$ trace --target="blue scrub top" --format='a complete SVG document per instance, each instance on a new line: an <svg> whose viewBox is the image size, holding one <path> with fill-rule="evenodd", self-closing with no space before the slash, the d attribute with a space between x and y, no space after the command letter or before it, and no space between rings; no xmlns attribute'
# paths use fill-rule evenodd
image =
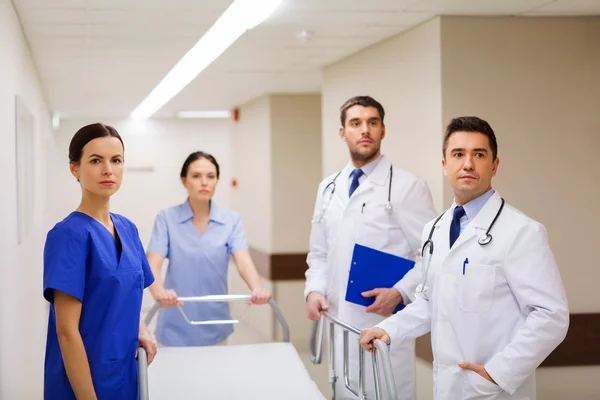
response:
<svg viewBox="0 0 600 400"><path fill-rule="evenodd" d="M110 214L121 243L120 253L113 236L102 224L84 213L73 212L57 225L48 233L44 251L44 296L50 304L46 351L44 381L44 400L75 399L64 365L57 335L54 302L54 289L75 297L82 302L79 328L87 355L95 390L99 400L138 399L138 375L136 359L143 289L151 284L154 279L143 250L136 226L126 218L116 214Z"/></svg>
<svg viewBox="0 0 600 400"><path fill-rule="evenodd" d="M230 256L240 250L248 248L240 216L233 211L219 207L211 200L208 228L204 234L200 234L193 223L193 213L188 200L183 204L160 211L156 219L150 243L146 251L157 253L170 260L164 284L166 289L173 289L180 297L228 294L227 273ZM226 339L233 331L232 325L191 326L185 320L179 310L175 308L160 309L156 332L157 341L168 346L200 346L217 344ZM187 303L182 307L190 320L216 320L231 319L228 303Z"/></svg>

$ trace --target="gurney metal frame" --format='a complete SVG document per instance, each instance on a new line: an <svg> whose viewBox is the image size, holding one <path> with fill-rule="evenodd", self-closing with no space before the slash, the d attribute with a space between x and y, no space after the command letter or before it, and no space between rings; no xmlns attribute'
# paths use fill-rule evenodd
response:
<svg viewBox="0 0 600 400"><path fill-rule="evenodd" d="M311 330L310 345L310 359L313 364L321 364L322 356L323 337L326 323L325 319L329 320L329 380L332 386L333 400L337 397L335 388L338 377L336 373L334 365L335 351L335 329L336 325L343 329L343 375L345 387L358 399L363 400L367 400L367 396L365 390L365 350L359 345L359 376L357 389L352 388L350 384L349 369L349 332L360 336L360 330L347 324L332 316L326 311L322 311L320 321L315 321ZM389 400L397 400L397 395L393 375L388 347L383 341L376 339L373 343L375 347L371 353L372 358L375 392L376 400L381 400L381 386L378 359L380 359L382 364L383 374L386 386Z"/></svg>
<svg viewBox="0 0 600 400"><path fill-rule="evenodd" d="M140 400L149 400L148 377L148 370L147 355L145 350L141 346L138 350L138 375L140 394ZM219 302L246 301L251 299L252 295L209 295L211 296L188 297L178 297L178 301L186 303L197 302ZM268 303L271 307L277 319L283 330L283 342L289 342L290 333L289 332L289 326L279 308L273 299L269 299ZM190 321L181 306L178 306L188 324L193 325L238 324L240 320L220 320L198 321ZM160 302L156 302L150 310L144 319L144 323L148 326L155 315L161 307Z"/></svg>

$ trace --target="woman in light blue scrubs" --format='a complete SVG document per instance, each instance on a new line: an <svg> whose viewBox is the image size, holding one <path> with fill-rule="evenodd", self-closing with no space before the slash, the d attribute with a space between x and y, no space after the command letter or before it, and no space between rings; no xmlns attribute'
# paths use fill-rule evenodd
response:
<svg viewBox="0 0 600 400"><path fill-rule="evenodd" d="M147 249L148 260L156 279L150 290L153 296L164 307L172 307L178 304L177 296L195 296L227 294L227 275L229 260L232 255L239 273L252 292L251 304L264 304L271 298L270 292L262 288L260 278L250 256L240 216L231 210L217 206L212 199L219 177L219 165L212 155L202 152L196 152L189 155L183 165L180 178L189 195L188 199L182 204L163 210L157 215L150 243ZM190 326L176 308L167 308L160 312L157 324L156 335L159 343L169 346L201 346L223 344L233 331L232 325ZM191 303L184 305L185 312L191 320L220 320L231 319L228 303ZM161 278L161 268L166 257L170 260L164 284Z"/></svg>
<svg viewBox="0 0 600 400"><path fill-rule="evenodd" d="M124 150L122 139L114 128L98 123L83 127L74 135L69 148L70 170L81 186L82 196L79 207L60 222L48 233L44 251L44 268L43 293L50 306L44 373L44 400L85 399L130 400L139 398L136 353L139 345L147 349L149 364L158 350L140 317L143 289L153 283L153 276L146 259L136 226L125 217L110 212L110 198L120 187L123 174Z"/></svg>

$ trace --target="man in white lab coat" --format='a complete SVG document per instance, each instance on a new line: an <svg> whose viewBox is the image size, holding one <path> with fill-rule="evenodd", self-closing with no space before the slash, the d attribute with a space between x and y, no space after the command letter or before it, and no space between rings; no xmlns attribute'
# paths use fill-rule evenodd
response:
<svg viewBox="0 0 600 400"><path fill-rule="evenodd" d="M428 186L425 182L405 170L395 167L379 150L386 133L383 106L370 97L360 96L349 99L341 108L340 138L349 147L350 161L341 171L326 178L319 186L313 219L307 263L305 294L307 317L315 321L320 318L320 309L328 310L330 314L359 329L375 325L391 315L399 303L410 304L420 279L420 270L417 266L391 288L374 288L361 295L374 298L374 303L367 307L344 301L354 246L358 244L413 260L417 258L420 248L420 235L425 224L436 215ZM406 341L393 348L396 386L401 400L413 400L415 396L414 353L414 341ZM345 387L342 377L342 334L339 328L336 335L335 366L338 377L336 388L336 399L354 398ZM350 378L353 388L357 389L358 365L358 337L351 337L350 352ZM371 364L367 358L367 394L374 399Z"/></svg>
<svg viewBox="0 0 600 400"><path fill-rule="evenodd" d="M492 189L491 182L498 169L497 146L495 134L487 122L475 117L460 117L451 121L445 133L442 167L454 190L454 203L437 222L431 221L423 231L422 242L432 239L425 248L422 268L423 280L417 289L415 301L395 315L361 334L361 345L369 350L374 337L390 343L392 347L431 331L434 357L434 396L435 400L476 399L535 399L535 370L566 336L569 319L568 306L559 272L548 242L545 227L510 206Z"/></svg>

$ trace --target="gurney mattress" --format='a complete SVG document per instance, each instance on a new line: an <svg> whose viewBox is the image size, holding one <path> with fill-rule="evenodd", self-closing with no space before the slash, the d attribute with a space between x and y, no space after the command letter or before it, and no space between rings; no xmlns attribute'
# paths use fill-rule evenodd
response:
<svg viewBox="0 0 600 400"><path fill-rule="evenodd" d="M264 344L199 347L170 347L160 348L156 358L148 370L150 400L183 399L213 399L308 400L325 399L309 375L293 345L289 343L268 343Z"/></svg>

